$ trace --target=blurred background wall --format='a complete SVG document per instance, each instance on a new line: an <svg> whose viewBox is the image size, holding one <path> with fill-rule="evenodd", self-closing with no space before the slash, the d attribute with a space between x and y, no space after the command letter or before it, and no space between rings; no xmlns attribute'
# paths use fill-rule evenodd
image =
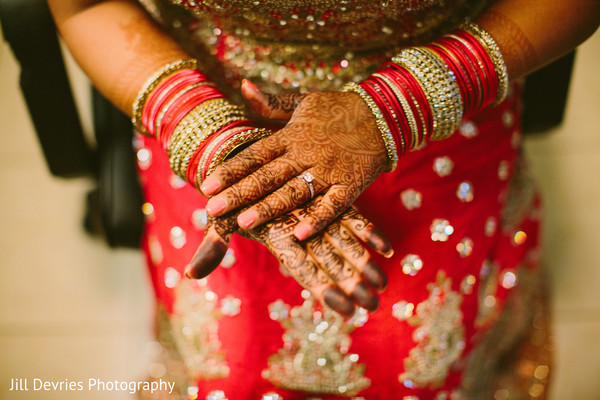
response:
<svg viewBox="0 0 600 400"><path fill-rule="evenodd" d="M86 179L62 180L49 175L18 87L18 69L7 44L0 44L0 398L13 400L28 399L82 399L81 392L64 392L9 394L10 378L40 377L49 380L86 380L92 376L107 380L136 380L145 376L152 351L152 298L142 258L138 251L109 249L103 242L88 236L83 230L84 197L93 184ZM525 147L544 195L546 220L544 227L545 260L553 280L553 302L556 356L556 370L551 400L576 399L600 399L600 76L600 32L596 34L578 50L564 125L546 134L527 137ZM85 79L71 61L70 68L79 102L86 105L89 94ZM129 399L125 392L92 392L84 394L86 399ZM82 108L83 119L89 129L89 109Z"/></svg>

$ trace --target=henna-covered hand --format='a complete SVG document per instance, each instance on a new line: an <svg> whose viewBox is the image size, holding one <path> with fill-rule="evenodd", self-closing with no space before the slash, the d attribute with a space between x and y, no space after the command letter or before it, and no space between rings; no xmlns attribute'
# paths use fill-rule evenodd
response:
<svg viewBox="0 0 600 400"><path fill-rule="evenodd" d="M246 82L242 87L242 92L257 111L268 117L285 119L290 116L290 111L295 108L287 125L275 134L256 143L224 163L207 178L201 188L204 194L212 196L207 205L207 211L214 216L224 215L253 202L251 206L239 215L237 221L241 228L251 229L295 208L309 200L311 196L309 185L297 176L309 172L314 178L312 184L315 193L324 193L323 201L294 228L294 234L298 239L303 240L321 230L351 205L358 195L363 192L388 165L387 155L383 141L370 111L359 96L353 93L333 92L314 92L304 95L270 96L262 93Z"/></svg>
<svg viewBox="0 0 600 400"><path fill-rule="evenodd" d="M219 218L211 217L203 240L186 271L187 276L193 278L202 278L214 270L219 264L227 249L233 231L263 243L289 273L295 279L318 299L343 315L352 315L356 304L374 312L379 302L376 290L383 290L387 283L387 278L380 268L371 258L361 241L387 257L393 253L389 243L383 234L373 225L353 209L349 209L323 231L306 242L300 242L293 235L294 227L314 210L321 201L320 196L307 206L295 210L257 228L247 230L238 228L235 213Z"/></svg>

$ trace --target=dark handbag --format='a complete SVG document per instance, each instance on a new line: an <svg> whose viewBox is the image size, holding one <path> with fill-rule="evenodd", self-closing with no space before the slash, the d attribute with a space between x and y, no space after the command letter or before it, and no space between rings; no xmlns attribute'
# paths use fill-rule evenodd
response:
<svg viewBox="0 0 600 400"><path fill-rule="evenodd" d="M132 130L130 120L94 90L92 97L94 132L97 144L94 149L86 142L67 76L53 20L45 0L0 0L0 18L4 38L8 41L21 68L20 85L49 169L53 175L66 178L92 176L97 181L97 188L89 193L85 226L88 232L103 235L110 246L138 247L143 227L143 216L141 212L142 196L135 168L135 160L131 144Z"/></svg>

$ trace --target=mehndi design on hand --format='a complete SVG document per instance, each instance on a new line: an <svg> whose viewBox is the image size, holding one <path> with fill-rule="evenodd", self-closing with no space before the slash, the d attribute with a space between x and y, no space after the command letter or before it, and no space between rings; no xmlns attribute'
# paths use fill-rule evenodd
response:
<svg viewBox="0 0 600 400"><path fill-rule="evenodd" d="M315 193L323 193L323 200L314 211L295 227L294 234L297 238L303 240L324 228L353 202L375 179L386 168L387 158L385 146L369 110L355 93L315 92L304 96L292 115L288 124L277 133L254 144L216 169L206 180L202 190L206 195L213 195L207 206L208 213L215 216L224 215L249 203L256 202L239 216L238 222L242 228L253 228L295 208L310 198L311 194L306 184L295 177L308 172L315 178L312 182ZM263 102L268 104L269 98L265 95Z"/></svg>
<svg viewBox="0 0 600 400"><path fill-rule="evenodd" d="M376 290L383 290L388 282L386 276L361 244L359 239L366 243L382 254L391 256L390 244L382 233L353 209L349 209L327 227L326 231L312 238L307 242L299 242L293 234L295 226L319 206L322 196L305 206L288 213L268 223L251 230L239 229L236 222L237 213L233 213L220 218L210 217L204 239L186 272L189 277L202 278L214 270L219 264L226 251L234 231L244 236L261 242L273 253L290 275L302 286L312 292L314 296L342 314L349 315L354 311L355 304L373 311L379 306Z"/></svg>

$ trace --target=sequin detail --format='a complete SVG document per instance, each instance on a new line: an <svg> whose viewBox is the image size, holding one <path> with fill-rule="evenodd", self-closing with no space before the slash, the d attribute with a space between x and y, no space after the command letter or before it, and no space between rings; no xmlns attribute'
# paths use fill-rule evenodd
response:
<svg viewBox="0 0 600 400"><path fill-rule="evenodd" d="M461 292L466 295L468 295L473 293L473 289L476 282L476 277L473 275L467 275L462 281L460 286L461 288Z"/></svg>
<svg viewBox="0 0 600 400"><path fill-rule="evenodd" d="M212 391L206 396L206 400L228 400L228 399L225 395L224 391L220 390L214 390L216 391Z"/></svg>
<svg viewBox="0 0 600 400"><path fill-rule="evenodd" d="M432 241L439 241L444 242L448 240L450 235L455 231L453 227L448 220L442 219L434 219L430 228L431 236Z"/></svg>
<svg viewBox="0 0 600 400"><path fill-rule="evenodd" d="M496 232L498 223L496 218L494 217L488 217L486 221L484 230L485 236L490 237L492 237Z"/></svg>
<svg viewBox="0 0 600 400"><path fill-rule="evenodd" d="M442 156L444 157L439 157L434 160L433 168L436 173L441 177L447 176L451 174L454 167L454 162L447 156Z"/></svg>
<svg viewBox="0 0 600 400"><path fill-rule="evenodd" d="M456 249L460 256L464 258L470 256L473 250L473 242L474 241L467 237L465 238L464 238L457 244Z"/></svg>
<svg viewBox="0 0 600 400"><path fill-rule="evenodd" d="M235 264L236 260L235 253L233 249L229 248L230 249L227 249L226 253L222 260L220 264L221 267L228 268L232 267Z"/></svg>
<svg viewBox="0 0 600 400"><path fill-rule="evenodd" d="M500 162L498 169L498 178L501 180L507 180L509 176L509 163L505 160L504 160Z"/></svg>
<svg viewBox="0 0 600 400"><path fill-rule="evenodd" d="M142 170L146 170L151 166L152 160L152 156L151 152L147 149L145 148L141 148L136 152L136 156L138 167Z"/></svg>
<svg viewBox="0 0 600 400"><path fill-rule="evenodd" d="M173 173L170 177L169 182L172 188L179 189L185 187L187 184L187 182L182 179L178 176L174 174Z"/></svg>
<svg viewBox="0 0 600 400"><path fill-rule="evenodd" d="M171 228L169 238L170 242L173 247L177 249L181 249L186 243L187 240L185 231L180 227L179 226L175 226Z"/></svg>
<svg viewBox="0 0 600 400"><path fill-rule="evenodd" d="M164 282L166 287L171 288L175 288L179 282L181 278L181 276L180 272L175 269L171 267L167 267L165 271L164 276Z"/></svg>
<svg viewBox="0 0 600 400"><path fill-rule="evenodd" d="M451 289L451 279L442 271L438 271L436 282L428 285L430 296L416 307L416 314L407 321L416 328L412 336L417 345L409 352L409 356L404 360L405 372L398 377L401 383L411 382L416 387L436 387L442 384L446 378L451 367L460 358L465 346L465 331L462 321L462 312L460 308L462 301L462 296Z"/></svg>
<svg viewBox="0 0 600 400"><path fill-rule="evenodd" d="M269 306L270 317L278 320L285 329L283 336L284 345L277 353L269 357L267 369L263 371L262 376L278 387L293 390L351 396L370 386L370 380L364 376L364 365L357 363L358 355L349 353L351 340L348 334L354 330L354 324L346 323L339 314L316 303L312 296L308 296L302 305L291 308L279 300ZM289 315L284 317L286 308L289 308Z"/></svg>
<svg viewBox="0 0 600 400"><path fill-rule="evenodd" d="M403 258L401 262L402 268L403 273L407 275L414 276L421 270L423 266L423 262L421 258L417 255L413 254L409 254Z"/></svg>
<svg viewBox="0 0 600 400"><path fill-rule="evenodd" d="M407 210L413 210L421 207L422 203L422 194L414 189L407 189L402 192L400 196L402 202L404 206Z"/></svg>
<svg viewBox="0 0 600 400"><path fill-rule="evenodd" d="M234 316L240 313L241 304L242 304L241 300L232 296L228 296L221 300L221 310L224 315Z"/></svg>
<svg viewBox="0 0 600 400"><path fill-rule="evenodd" d="M478 134L478 130L476 125L471 121L465 120L459 126L458 130L461 135L467 138L473 138L477 136Z"/></svg>
<svg viewBox="0 0 600 400"><path fill-rule="evenodd" d="M265 394L262 396L262 400L284 400L283 397L276 393L272 392L270 393Z"/></svg>
<svg viewBox="0 0 600 400"><path fill-rule="evenodd" d="M510 289L514 288L517 284L517 276L514 271L510 270L503 272L501 280L501 285L506 289Z"/></svg>
<svg viewBox="0 0 600 400"><path fill-rule="evenodd" d="M207 222L207 213L205 209L198 209L194 210L191 217L192 223L196 229L203 230L206 228Z"/></svg>
<svg viewBox="0 0 600 400"><path fill-rule="evenodd" d="M409 319L409 318L413 316L414 309L415 307L413 303L408 302L404 301L396 302L392 307L392 315L396 318L401 321L405 321Z"/></svg>
<svg viewBox="0 0 600 400"><path fill-rule="evenodd" d="M473 185L471 182L467 181L462 181L458 186L456 193L456 195L461 202L465 202L466 203L473 201L474 197L474 192Z"/></svg>
<svg viewBox="0 0 600 400"><path fill-rule="evenodd" d="M171 318L174 339L185 365L191 376L197 379L216 379L228 376L229 372L218 336L218 320L224 314L216 308L218 299L216 294L207 288L205 279L198 281L186 280L181 281L176 290L176 301L174 305L174 312Z"/></svg>

